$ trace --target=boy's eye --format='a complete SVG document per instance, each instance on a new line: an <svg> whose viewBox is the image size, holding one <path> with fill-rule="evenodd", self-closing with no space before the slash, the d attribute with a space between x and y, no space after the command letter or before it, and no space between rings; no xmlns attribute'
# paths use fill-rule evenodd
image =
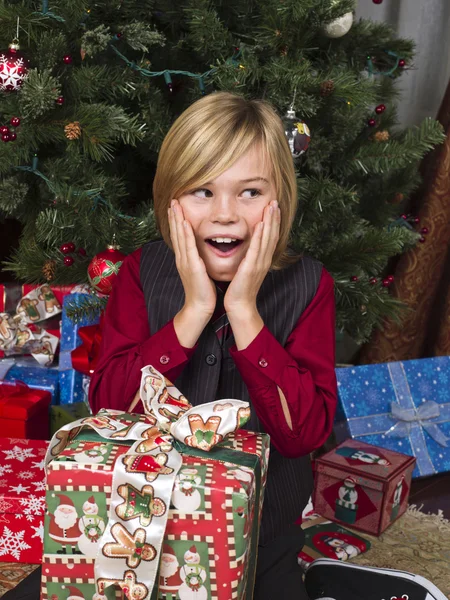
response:
<svg viewBox="0 0 450 600"><path fill-rule="evenodd" d="M247 198L256 198L261 195L261 191L254 188L244 189L240 195L242 195ZM205 188L199 188L192 191L191 194L199 197L206 198L212 197L212 192ZM248 195L246 194L251 193Z"/></svg>

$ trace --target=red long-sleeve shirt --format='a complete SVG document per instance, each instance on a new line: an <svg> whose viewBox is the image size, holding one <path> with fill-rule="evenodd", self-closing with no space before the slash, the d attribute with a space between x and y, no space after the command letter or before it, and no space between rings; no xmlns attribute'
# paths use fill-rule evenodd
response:
<svg viewBox="0 0 450 600"><path fill-rule="evenodd" d="M323 444L331 432L337 400L337 389L335 371L335 308L333 279L324 268L319 285L314 297L302 314L283 348L266 326L244 350L237 350L236 345L231 346L230 353L248 389L252 404L265 430L271 437L271 442L283 456L292 457L306 455ZM94 411L104 408L127 410L139 387L142 367L151 364L172 382L177 378L198 347L186 348L179 343L172 320L157 332L150 332L144 296L140 281L140 263L141 251L137 250L125 259L109 299L103 323L101 353L90 387L90 403Z"/></svg>

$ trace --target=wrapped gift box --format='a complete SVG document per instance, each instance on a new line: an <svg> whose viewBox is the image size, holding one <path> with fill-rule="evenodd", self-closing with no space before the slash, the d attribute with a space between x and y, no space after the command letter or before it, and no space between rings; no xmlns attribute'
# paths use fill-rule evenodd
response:
<svg viewBox="0 0 450 600"><path fill-rule="evenodd" d="M19 384L11 385L4 382L0 384L0 431L3 435L7 434L18 438L49 440L49 406L51 402L51 396L48 391L37 389L33 389L23 384Z"/></svg>
<svg viewBox="0 0 450 600"><path fill-rule="evenodd" d="M349 437L392 450L415 456L417 461L413 477L426 476L450 470L450 356L341 368L336 369L339 395L339 404L336 420L335 431L338 442Z"/></svg>
<svg viewBox="0 0 450 600"><path fill-rule="evenodd" d="M99 590L104 592L105 581L116 582L128 598L148 598L149 591L144 582L151 568L155 569L154 581L159 582L153 589L152 600L171 594L173 598L185 592L219 600L244 599L254 585L258 535L269 449L269 436L236 430L207 452L200 449L220 441L223 436L216 433L221 423L236 428L241 424L241 415L248 417L248 409L236 400L225 400L195 408L195 415L190 411L176 423L178 434L175 439L155 426L156 420L149 413L142 415L103 410L97 415L72 424L59 432L52 444L52 455L58 454L47 466L47 513L45 524L43 569L41 600L61 596L63 586L75 586L77 594L89 599L94 596L97 561L101 563L108 557L114 559L107 578L98 578ZM187 407L185 398L171 394L151 406L164 416ZM180 461L176 478L172 461ZM205 417L207 409L220 416ZM64 524L60 518L61 510L67 515ZM154 548L162 551L161 563ZM192 437L185 437L184 431L192 431ZM191 447L181 443L181 439L196 446ZM223 413L231 406L235 412ZM116 542L104 542L103 536ZM90 425L95 431L82 426Z"/></svg>
<svg viewBox="0 0 450 600"><path fill-rule="evenodd" d="M59 371L57 366L47 367L40 365L33 357L21 357L19 358L10 358L0 360L0 371L3 377L3 381L13 383L17 381L25 383L29 387L33 389L45 390L51 394L51 404L59 404Z"/></svg>
<svg viewBox="0 0 450 600"><path fill-rule="evenodd" d="M67 317L67 308L69 304L79 304L85 298L85 294L72 294L64 299L63 304L63 313L59 363L60 373L60 404L70 404L76 402L87 402L87 400L90 378L87 374L82 373L73 369L71 352L83 343L78 333L82 327L97 325L99 321L99 315L92 317L86 317L74 323Z"/></svg>
<svg viewBox="0 0 450 600"><path fill-rule="evenodd" d="M8 438L0 438L0 561L37 564L41 563L43 550L43 528L45 508L45 484L44 459L47 448L49 442L32 440Z"/></svg>
<svg viewBox="0 0 450 600"><path fill-rule="evenodd" d="M88 404L88 396L90 381L90 377L74 370L73 368L69 370L63 370L59 372L60 395L60 404L64 405L81 402Z"/></svg>
<svg viewBox="0 0 450 600"><path fill-rule="evenodd" d="M27 294L41 286L33 284L26 284L9 283L5 284L0 284L0 313L5 312L13 315L16 313L17 307L21 299ZM61 310L58 314L44 320L39 320L39 326L43 327L47 332L59 338L61 334ZM50 287L60 307L62 307L64 297L77 289L84 290L83 286L68 285L58 286L51 285ZM32 330L36 330L36 326L32 324L28 327ZM1 349L0 354L0 358L4 357L5 353ZM40 316L44 319L44 314Z"/></svg>
<svg viewBox="0 0 450 600"><path fill-rule="evenodd" d="M90 407L84 402L75 402L77 403L63 405L53 406L50 407L50 436L53 436L60 428L81 418L87 417L91 415Z"/></svg>
<svg viewBox="0 0 450 600"><path fill-rule="evenodd" d="M316 514L308 517L302 524L302 528L305 533L305 543L298 555L299 563L304 569L316 558L325 557L345 561L350 559L369 550L371 546L370 541L339 525Z"/></svg>
<svg viewBox="0 0 450 600"><path fill-rule="evenodd" d="M315 511L323 517L362 531L378 536L406 511L415 461L413 457L377 447L358 440L349 439L315 461L315 476L313 502Z"/></svg>

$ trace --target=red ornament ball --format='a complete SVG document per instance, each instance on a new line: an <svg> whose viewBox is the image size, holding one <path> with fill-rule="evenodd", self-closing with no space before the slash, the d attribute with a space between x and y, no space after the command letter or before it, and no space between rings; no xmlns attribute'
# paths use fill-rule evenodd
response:
<svg viewBox="0 0 450 600"><path fill-rule="evenodd" d="M386 106L384 104L380 104L375 108L375 112L378 114L379 114L383 113L386 109Z"/></svg>
<svg viewBox="0 0 450 600"><path fill-rule="evenodd" d="M356 276L352 276L351 279L352 282L355 282L359 280L360 279Z"/></svg>
<svg viewBox="0 0 450 600"><path fill-rule="evenodd" d="M21 122L19 117L12 117L10 121L11 126L16 127L18 127L20 125L20 121Z"/></svg>
<svg viewBox="0 0 450 600"><path fill-rule="evenodd" d="M59 105L63 105L65 101L65 98L63 96L59 96L56 100L56 103Z"/></svg>
<svg viewBox="0 0 450 600"><path fill-rule="evenodd" d="M426 238L422 236L423 237L419 238L419 242L422 243L424 243L426 240Z"/></svg>
<svg viewBox="0 0 450 600"><path fill-rule="evenodd" d="M413 220L415 224L419 224L420 223L420 219L419 217L415 217Z"/></svg>
<svg viewBox="0 0 450 600"><path fill-rule="evenodd" d="M74 262L74 261L73 257L69 256L65 256L64 259L64 264L67 266L72 266Z"/></svg>
<svg viewBox="0 0 450 600"><path fill-rule="evenodd" d="M429 231L427 227L423 227L420 231L421 234L424 235L428 234L429 232Z"/></svg>
<svg viewBox="0 0 450 600"><path fill-rule="evenodd" d="M28 73L28 62L19 51L19 45L14 42L9 45L9 50L0 53L0 90L9 92L19 90L23 83Z"/></svg>
<svg viewBox="0 0 450 600"><path fill-rule="evenodd" d="M7 126L3 126L1 127L0 128L0 134L2 135L11 133L10 132L10 131L8 127Z"/></svg>
<svg viewBox="0 0 450 600"><path fill-rule="evenodd" d="M388 277L387 275L387 279L391 284L394 280L394 276L393 275L389 275Z"/></svg>
<svg viewBox="0 0 450 600"><path fill-rule="evenodd" d="M9 133L5 133L1 135L1 138L3 142L9 142L11 138L10 139L10 135Z"/></svg>
<svg viewBox="0 0 450 600"><path fill-rule="evenodd" d="M375 127L377 123L375 119L371 118L370 120L369 118L368 125L371 127Z"/></svg>
<svg viewBox="0 0 450 600"><path fill-rule="evenodd" d="M391 281L390 283L389 279L385 278L384 280L383 278L382 285L385 287L389 287L391 285Z"/></svg>
<svg viewBox="0 0 450 600"><path fill-rule="evenodd" d="M73 61L73 59L71 55L65 55L63 58L63 62L66 64L71 64Z"/></svg>
<svg viewBox="0 0 450 600"><path fill-rule="evenodd" d="M382 4L383 0L373 0L373 3L378 5Z"/></svg>
<svg viewBox="0 0 450 600"><path fill-rule="evenodd" d="M373 277L371 278L370 278L369 282L372 286L373 285L377 284L378 281L377 278Z"/></svg>
<svg viewBox="0 0 450 600"><path fill-rule="evenodd" d="M399 62L399 66L400 68L404 68L406 65L406 61L404 59L400 59Z"/></svg>
<svg viewBox="0 0 450 600"><path fill-rule="evenodd" d="M113 246L108 246L107 250L99 253L93 258L88 267L88 276L90 283L95 290L106 295L110 293L114 282L125 257L125 255L119 251L117 247Z"/></svg>
<svg viewBox="0 0 450 600"><path fill-rule="evenodd" d="M10 141L15 141L17 138L17 134L15 132L11 132L9 135Z"/></svg>
<svg viewBox="0 0 450 600"><path fill-rule="evenodd" d="M87 254L85 249L80 247L78 250L78 254L81 256L85 257Z"/></svg>
<svg viewBox="0 0 450 600"><path fill-rule="evenodd" d="M407 220L407 215L406 214L402 214L401 217L402 219Z"/></svg>
<svg viewBox="0 0 450 600"><path fill-rule="evenodd" d="M116 37L120 39L121 38L123 34L121 32L117 32L116 35Z"/></svg>

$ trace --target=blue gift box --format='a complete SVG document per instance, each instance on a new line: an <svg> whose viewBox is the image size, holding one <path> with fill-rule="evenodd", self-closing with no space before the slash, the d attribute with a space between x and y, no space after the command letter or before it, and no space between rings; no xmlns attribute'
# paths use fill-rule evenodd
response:
<svg viewBox="0 0 450 600"><path fill-rule="evenodd" d="M341 368L336 369L338 383L339 403L336 418L335 432L339 441L349 437L392 450L415 456L417 460L413 477L423 477L450 470L450 356Z"/></svg>
<svg viewBox="0 0 450 600"><path fill-rule="evenodd" d="M12 358L0 360L0 370L3 372L2 379L7 382L22 381L31 388L45 390L50 392L52 397L52 405L59 404L59 374L58 367L46 367L41 365L32 357L23 357L19 359Z"/></svg>
<svg viewBox="0 0 450 600"><path fill-rule="evenodd" d="M88 406L88 392L90 380L90 377L72 369L59 371L60 395L60 405L77 403L78 402L85 402Z"/></svg>
<svg viewBox="0 0 450 600"><path fill-rule="evenodd" d="M78 304L86 300L86 295L75 293L64 297L63 304L62 321L59 364L60 398L60 404L71 404L77 402L87 402L87 396L90 377L72 369L71 352L82 343L78 333L82 327L98 324L100 316L86 317L74 324L67 315L67 308L69 303L74 304Z"/></svg>

